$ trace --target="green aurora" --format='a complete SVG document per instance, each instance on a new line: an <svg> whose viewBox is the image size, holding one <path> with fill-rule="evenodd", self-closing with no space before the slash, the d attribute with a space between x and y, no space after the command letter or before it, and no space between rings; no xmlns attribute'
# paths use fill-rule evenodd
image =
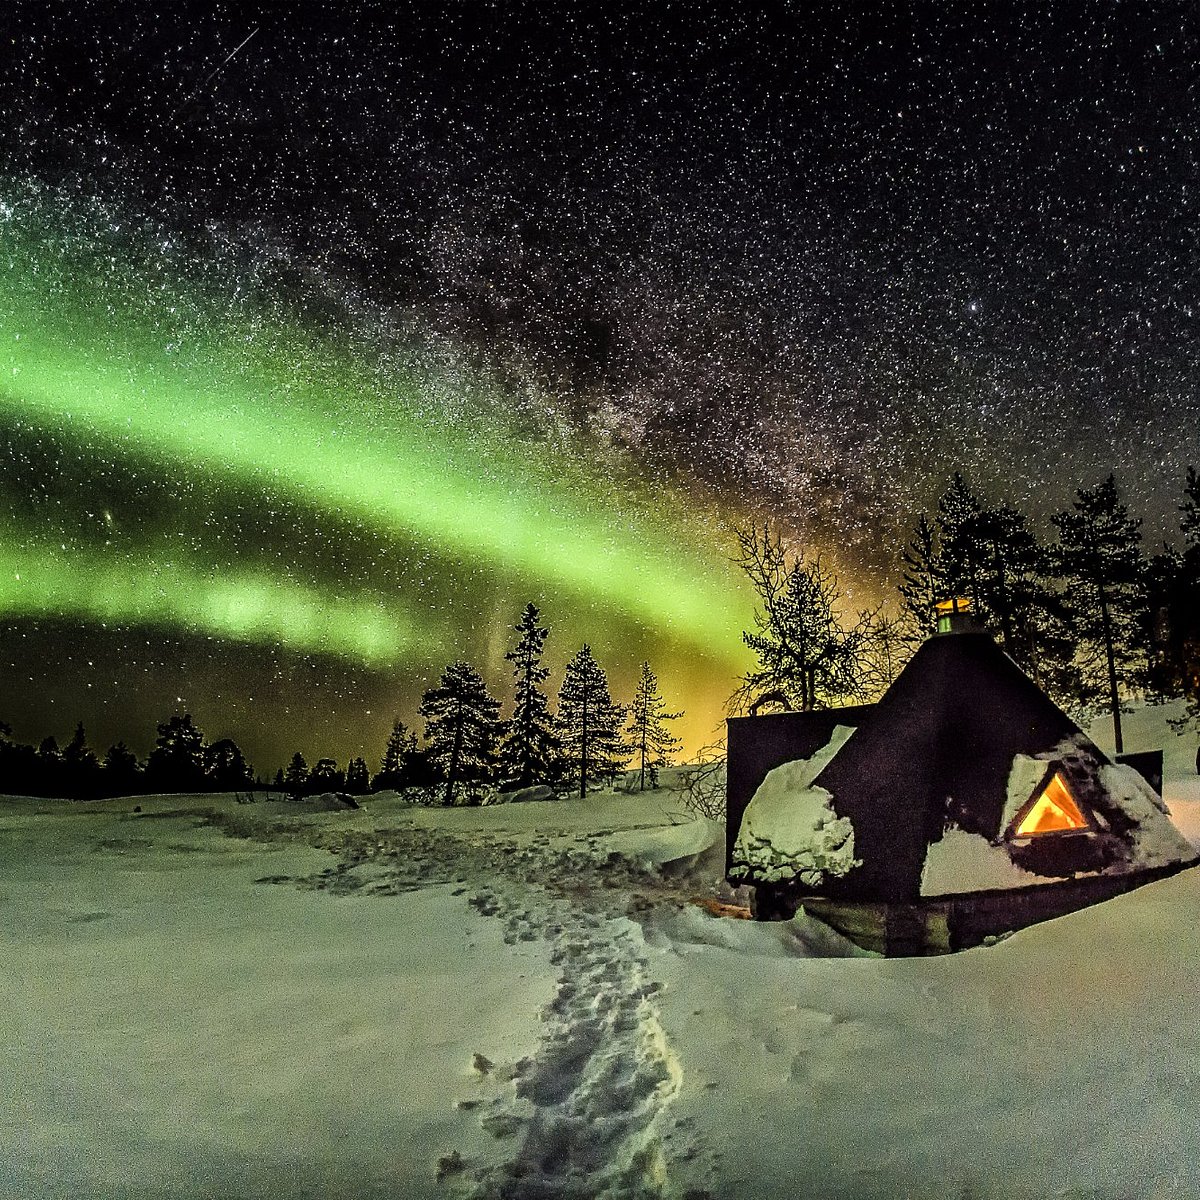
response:
<svg viewBox="0 0 1200 1200"><path fill-rule="evenodd" d="M316 649L370 666L383 666L399 661L414 643L442 645L442 637L404 617L394 605L341 599L258 572L230 572L183 561L178 554L143 563L113 555L52 545L32 535L0 543L0 607L7 618L55 617L107 624L134 623L163 628L197 629L235 643L275 646L302 653Z"/></svg>
<svg viewBox="0 0 1200 1200"><path fill-rule="evenodd" d="M711 518L678 492L532 439L513 436L466 372L448 373L435 382L456 410L432 400L426 378L342 324L310 321L273 298L219 286L212 273L177 251L149 252L147 240L82 221L76 227L6 203L0 211L0 423L13 445L62 447L63 457L91 465L83 496L60 496L54 522L10 479L11 520L0 558L0 613L11 620L68 620L86 627L120 625L331 657L380 671L484 654L495 678L505 632L525 599L536 597L565 638L596 643L618 657L653 654L664 679L707 693L679 697L706 732L744 659L740 635L750 608ZM131 479L174 492L160 514ZM118 509L121 536L94 515L95 508ZM339 537L347 548L341 557L328 548Z"/></svg>

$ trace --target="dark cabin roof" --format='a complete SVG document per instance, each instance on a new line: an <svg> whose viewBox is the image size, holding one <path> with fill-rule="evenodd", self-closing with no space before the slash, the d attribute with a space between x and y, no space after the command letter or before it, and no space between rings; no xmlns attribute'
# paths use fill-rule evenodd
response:
<svg viewBox="0 0 1200 1200"><path fill-rule="evenodd" d="M939 839L949 823L992 840L1000 835L1009 775L1016 755L1036 756L1050 751L1066 738L1081 739L1100 763L1108 760L1082 736L1082 732L984 632L962 632L933 637L923 644L857 731L813 782L831 793L834 810L853 821L856 857L864 864L828 886L828 894L899 903L917 899L928 844Z"/></svg>

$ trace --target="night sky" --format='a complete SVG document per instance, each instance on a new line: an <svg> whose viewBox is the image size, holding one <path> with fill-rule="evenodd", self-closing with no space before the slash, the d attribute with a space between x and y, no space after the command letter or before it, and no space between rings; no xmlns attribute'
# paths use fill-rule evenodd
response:
<svg viewBox="0 0 1200 1200"><path fill-rule="evenodd" d="M378 756L389 725L454 657L471 659L504 694L506 632L528 599L542 607L555 671L587 639L623 694L648 657L694 748L716 727L740 666L749 599L730 565L729 523L767 514L836 563L857 604L888 596L911 523L961 468L981 493L1043 518L1113 470L1153 544L1171 531L1186 465L1198 462L1200 19L1193 6L1110 3L915 5L446 3L210 4L15 2L0 17L0 373L0 714L24 740L68 736L80 717L100 750L120 736L144 754L159 719L190 710L209 737L233 735L268 775L291 753Z"/></svg>

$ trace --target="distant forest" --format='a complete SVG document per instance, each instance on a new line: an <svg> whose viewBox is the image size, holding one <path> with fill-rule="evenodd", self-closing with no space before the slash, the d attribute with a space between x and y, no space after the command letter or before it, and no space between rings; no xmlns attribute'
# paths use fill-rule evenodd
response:
<svg viewBox="0 0 1200 1200"><path fill-rule="evenodd" d="M513 712L507 720L499 717L501 705L470 663L451 663L423 695L417 713L424 720L423 737L397 717L374 773L362 757L352 758L344 769L332 758L321 757L310 767L300 750L268 780L257 774L232 738L208 742L189 714L173 714L157 726L156 744L143 763L122 741L110 747L102 758L89 746L82 722L64 748L50 735L36 747L13 742L10 727L0 721L0 790L8 794L90 799L136 794L248 791L270 787L294 798L333 791L358 795L386 789L417 789L445 804L478 803L488 788L513 790L538 786L577 790L581 793L632 765L641 788L657 786L659 769L670 764L680 745L666 724L683 714L668 712L649 664L643 662L632 699L626 706L612 701L606 674L585 643L567 664L554 713L544 686L550 671L541 663L548 632L535 605L529 603L514 628L514 645L505 657L513 665Z"/></svg>

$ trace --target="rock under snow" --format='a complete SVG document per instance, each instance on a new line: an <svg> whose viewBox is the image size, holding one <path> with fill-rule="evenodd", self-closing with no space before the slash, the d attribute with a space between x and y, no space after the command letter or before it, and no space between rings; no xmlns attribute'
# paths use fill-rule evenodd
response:
<svg viewBox="0 0 1200 1200"><path fill-rule="evenodd" d="M544 784L539 784L510 791L497 793L495 803L519 803L552 801L558 798L553 788Z"/></svg>

